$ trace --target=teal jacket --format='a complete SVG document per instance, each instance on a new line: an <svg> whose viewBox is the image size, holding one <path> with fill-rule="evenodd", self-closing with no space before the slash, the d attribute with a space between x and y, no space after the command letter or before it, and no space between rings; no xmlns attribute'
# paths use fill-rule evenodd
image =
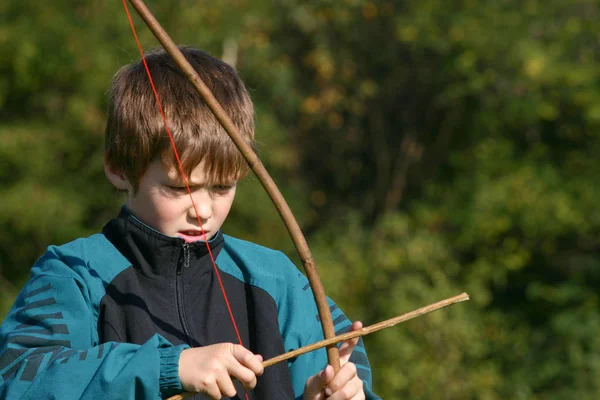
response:
<svg viewBox="0 0 600 400"><path fill-rule="evenodd" d="M180 352L187 348L222 342L237 342L228 314L224 313L222 296L215 288L214 272L208 262L205 242L187 244L181 239L167 237L144 225L124 210L119 217L111 221L101 233L60 246L51 246L32 268L30 277L0 328L0 399L57 399L147 399L168 397L183 391L177 373ZM323 339L316 307L307 280L282 253L219 233L210 243L242 336L243 344L266 359ZM301 398L306 380L327 365L326 351L318 350L265 370L250 398L263 399ZM371 391L371 373L362 340L352 355L369 399L377 398ZM331 300L330 306L338 334L347 331L352 324ZM238 396L244 398L244 391L239 387Z"/></svg>

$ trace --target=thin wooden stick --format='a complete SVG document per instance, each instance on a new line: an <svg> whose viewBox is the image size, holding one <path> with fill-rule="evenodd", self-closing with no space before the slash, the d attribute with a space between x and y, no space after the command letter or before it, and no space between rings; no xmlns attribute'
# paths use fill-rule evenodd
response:
<svg viewBox="0 0 600 400"><path fill-rule="evenodd" d="M364 336L386 328L392 327L400 323L457 303L469 300L469 296L466 292L462 294L443 300L404 314L375 324L356 331L353 331L320 341L263 361L263 367L265 368L312 351L339 343L351 339ZM166 400L182 400L195 394L187 392L169 398Z"/></svg>
<svg viewBox="0 0 600 400"><path fill-rule="evenodd" d="M469 300L468 294L462 292L462 294L440 301L399 316L368 326L356 331L349 332L305 346L300 348L272 358L262 362L265 368L312 351L358 337L364 336L386 328L392 327L400 323L453 304Z"/></svg>

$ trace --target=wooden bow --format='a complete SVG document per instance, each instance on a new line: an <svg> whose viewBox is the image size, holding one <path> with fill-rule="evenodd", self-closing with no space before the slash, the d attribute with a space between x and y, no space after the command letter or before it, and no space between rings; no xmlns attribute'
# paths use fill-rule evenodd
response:
<svg viewBox="0 0 600 400"><path fill-rule="evenodd" d="M309 247L296 219L275 183L252 148L244 141L239 131L194 69L185 58L177 46L149 10L142 0L130 0L130 2L164 48L191 82L247 161L250 167L261 183L270 197L285 224L299 255L314 295L325 339L334 338L335 331L327 299ZM327 346L328 360L336 372L340 369L340 365L338 348L334 344Z"/></svg>
<svg viewBox="0 0 600 400"><path fill-rule="evenodd" d="M245 142L238 130L216 99L170 37L148 9L143 0L129 0L147 26L193 85L244 157L252 170L270 197L281 217L289 233L301 260L312 290L318 310L325 340L301 348L267 360L262 364L265 368L269 366L317 349L326 347L329 364L333 367L336 373L340 368L339 352L336 343L365 335L394 325L452 304L468 300L469 296L465 293L455 296L356 331L336 336L331 314L322 283L316 268L315 263L305 238L293 214L275 183L252 148ZM169 400L179 400L194 394L184 393L170 398ZM122 0L126 9L126 1Z"/></svg>

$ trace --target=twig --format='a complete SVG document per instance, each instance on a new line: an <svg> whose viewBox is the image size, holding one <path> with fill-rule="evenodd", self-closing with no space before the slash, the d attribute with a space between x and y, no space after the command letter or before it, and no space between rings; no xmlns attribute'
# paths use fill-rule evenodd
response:
<svg viewBox="0 0 600 400"><path fill-rule="evenodd" d="M363 328L359 330L353 331L314 343L269 359L262 363L265 368L306 353L351 339L364 336L386 328L392 327L400 323L439 309L456 303L469 300L468 294L464 293L432 304L393 318Z"/></svg>
<svg viewBox="0 0 600 400"><path fill-rule="evenodd" d="M321 348L329 346L351 339L364 336L386 328L392 327L400 323L437 310L450 305L469 300L467 292L462 294L443 300L404 314L375 324L361 329L343 334L311 344L275 357L262 362L264 368L268 367L287 360L307 353ZM169 398L166 400L180 400L194 395L194 393L186 392Z"/></svg>

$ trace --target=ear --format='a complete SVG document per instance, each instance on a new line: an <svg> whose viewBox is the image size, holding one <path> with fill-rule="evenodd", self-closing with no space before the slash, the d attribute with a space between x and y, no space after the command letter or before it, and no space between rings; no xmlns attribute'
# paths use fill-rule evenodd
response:
<svg viewBox="0 0 600 400"><path fill-rule="evenodd" d="M125 190L129 191L133 189L129 182L121 171L114 168L109 165L105 158L104 167L105 174L108 179L117 189L121 190Z"/></svg>

